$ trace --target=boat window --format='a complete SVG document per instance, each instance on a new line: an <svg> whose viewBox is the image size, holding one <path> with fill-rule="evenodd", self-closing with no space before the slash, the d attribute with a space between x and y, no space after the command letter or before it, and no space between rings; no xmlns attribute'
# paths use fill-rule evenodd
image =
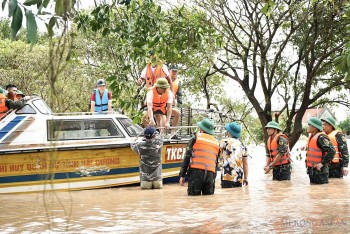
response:
<svg viewBox="0 0 350 234"><path fill-rule="evenodd" d="M33 103L36 108L43 114L51 114L52 112L50 108L43 100L39 99L35 100L34 99Z"/></svg>
<svg viewBox="0 0 350 234"><path fill-rule="evenodd" d="M36 114L36 111L29 105L24 105L22 108L16 111L16 114Z"/></svg>
<svg viewBox="0 0 350 234"><path fill-rule="evenodd" d="M124 136L120 130L113 121L112 119L94 119L72 120L48 120L48 141L69 140L90 139L119 138L124 137Z"/></svg>
<svg viewBox="0 0 350 234"><path fill-rule="evenodd" d="M143 128L136 124L132 124L132 120L128 118L117 118L117 119L128 133L131 136L138 136L143 134Z"/></svg>

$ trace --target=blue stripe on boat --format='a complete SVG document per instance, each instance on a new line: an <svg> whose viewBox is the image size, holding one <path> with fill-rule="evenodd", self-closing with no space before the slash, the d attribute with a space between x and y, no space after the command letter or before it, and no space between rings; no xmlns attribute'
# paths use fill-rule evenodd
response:
<svg viewBox="0 0 350 234"><path fill-rule="evenodd" d="M77 172L69 172L65 173L43 174L12 176L0 177L0 184L3 183L29 182L36 181L54 179L61 179L78 178L87 177L85 176L81 176L81 174ZM111 169L109 172L92 174L91 176L101 176L121 174L125 174L139 172L139 167L132 167L130 168L125 168ZM168 169L173 168L180 167L182 163L173 163L169 164L163 164L162 167L164 169Z"/></svg>
<svg viewBox="0 0 350 234"><path fill-rule="evenodd" d="M15 118L8 123L1 129L0 130L0 139L1 139L16 126L27 116L16 116Z"/></svg>

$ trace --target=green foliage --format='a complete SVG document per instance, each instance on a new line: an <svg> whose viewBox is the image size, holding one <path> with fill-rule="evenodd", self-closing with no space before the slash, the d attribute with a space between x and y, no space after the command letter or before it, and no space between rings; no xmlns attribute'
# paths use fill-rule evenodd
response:
<svg viewBox="0 0 350 234"><path fill-rule="evenodd" d="M48 55L49 48L48 44L37 45L30 50L30 45L23 41L11 41L7 39L5 40L0 40L0 70L1 78L0 85L3 87L10 83L15 83L26 95L39 95L44 99L55 112L68 112L88 111L88 107L90 96L95 80L95 72L91 69L85 66L78 60L72 58L68 61L64 71L59 76L55 88L58 94L57 101L53 98L50 84L48 68L49 54ZM84 52L79 50L79 45L76 45L77 50L74 52L78 55Z"/></svg>
<svg viewBox="0 0 350 234"><path fill-rule="evenodd" d="M74 19L78 29L86 33L87 42L91 52L87 56L91 57L91 61L98 61L98 63L90 64L97 68L108 80L117 106L130 116L139 119L141 115L140 108L143 104L145 98L146 90L136 85L136 81L149 59L147 55L150 50L154 51L156 55L162 62L177 64L184 68L180 73L186 77L183 87L189 87L193 90L192 84L199 84L198 80L205 75L206 69L211 67L215 49L215 42L218 38L213 29L208 27L206 16L203 12L194 11L184 8L164 10L152 0L132 1L126 6L107 4L99 5L90 11L80 12ZM216 89L224 79L217 77L209 80L210 95L219 95L222 89ZM196 94L204 89L197 85ZM211 47L210 52L204 50Z"/></svg>
<svg viewBox="0 0 350 234"><path fill-rule="evenodd" d="M338 126L345 134L346 132L346 135L350 135L350 118L347 118L347 119L339 123Z"/></svg>
<svg viewBox="0 0 350 234"><path fill-rule="evenodd" d="M46 24L48 32L51 37L53 36L53 27L55 26L59 27L58 21L62 22L67 21L74 10L73 6L76 2L76 0L54 0L55 4L55 10L54 14L47 12L51 10L46 10L50 1L51 0L27 0L22 4L15 0L3 0L2 5L2 9L3 11L8 3L9 14L8 15L11 21L12 37L13 41L17 37L18 33L22 26L23 22L23 12L25 12L26 23L27 37L28 42L32 44L36 43L37 39L37 21L40 15L44 15L51 23ZM35 4L37 12L33 13L31 9Z"/></svg>

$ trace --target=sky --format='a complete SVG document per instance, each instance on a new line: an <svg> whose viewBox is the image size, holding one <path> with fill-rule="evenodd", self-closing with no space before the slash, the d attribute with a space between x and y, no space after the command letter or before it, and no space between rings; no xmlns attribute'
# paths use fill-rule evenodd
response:
<svg viewBox="0 0 350 234"><path fill-rule="evenodd" d="M224 88L227 95L233 99L238 100L244 97L245 95L243 91L237 83L230 79L228 81ZM336 107L329 106L334 113L336 110L336 116L339 121L345 120L350 114L350 109L346 107L342 106ZM77 7L80 9L85 9L90 8L94 6L94 0L77 0ZM39 31L44 32L46 31L45 18L38 21L38 25ZM264 96L262 91L259 86L255 93L259 101L264 102ZM273 108L272 106L273 111L277 110L281 108L280 104L281 102L277 100L277 101L273 103ZM8 8L6 5L4 11L0 10L0 17L7 17L8 13ZM50 12L54 12L54 5L50 4L46 10L46 11ZM97 2L109 2L111 1L105 0L97 0ZM23 0L17 2L23 3L25 1ZM33 12L35 13L35 8L33 8ZM25 16L23 19L25 20ZM25 21L24 23L23 25L25 25Z"/></svg>

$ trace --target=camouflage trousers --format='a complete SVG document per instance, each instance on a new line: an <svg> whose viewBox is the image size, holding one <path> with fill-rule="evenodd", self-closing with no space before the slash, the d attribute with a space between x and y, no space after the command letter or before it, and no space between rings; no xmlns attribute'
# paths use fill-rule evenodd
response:
<svg viewBox="0 0 350 234"><path fill-rule="evenodd" d="M328 165L324 165L321 169L321 171L316 170L316 168L307 167L307 173L309 176L311 185L312 184L327 184L328 182L329 170Z"/></svg>
<svg viewBox="0 0 350 234"><path fill-rule="evenodd" d="M215 186L215 173L207 171L206 174L204 170L196 169L190 169L188 173L189 177L188 184L188 195L192 196L201 195L210 195L214 194Z"/></svg>
<svg viewBox="0 0 350 234"><path fill-rule="evenodd" d="M279 165L274 167L273 170L273 180L277 180L279 181L286 180L290 180L291 178L291 171L292 167L291 164L285 164L283 165Z"/></svg>
<svg viewBox="0 0 350 234"><path fill-rule="evenodd" d="M329 178L342 178L343 176L343 167L340 163L336 164L331 164L333 163L329 164Z"/></svg>

